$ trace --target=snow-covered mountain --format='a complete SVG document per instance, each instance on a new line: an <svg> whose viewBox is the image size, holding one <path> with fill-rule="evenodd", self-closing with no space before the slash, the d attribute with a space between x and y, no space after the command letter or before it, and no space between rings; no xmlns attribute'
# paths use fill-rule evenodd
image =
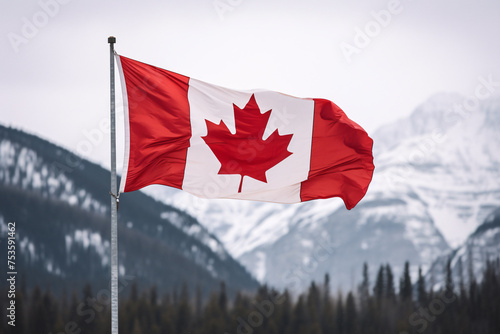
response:
<svg viewBox="0 0 500 334"><path fill-rule="evenodd" d="M456 94L441 94L435 96L421 106L408 118L382 128L374 134L376 163L378 168L370 193L404 193L415 192L426 205L434 223L451 247L456 247L463 242L498 204L500 200L500 126L500 101L498 97L476 102L478 106L470 111L466 109L470 100Z"/></svg>
<svg viewBox="0 0 500 334"><path fill-rule="evenodd" d="M110 265L109 188L110 172L38 137L0 125L0 236L5 237L9 222L16 222L16 264L18 271L30 288L35 284L45 287L74 289L88 283L99 289L107 286L109 282ZM225 281L229 292L258 288L258 282L236 261L227 252L219 240L191 216L180 210L156 201L141 192L135 192L121 198L118 214L119 252L119 273L121 277L132 276L139 286L148 287L155 284L162 293L179 286L185 282L192 288L198 286L207 293L219 287L220 281ZM5 265L6 258L1 258L0 263Z"/></svg>
<svg viewBox="0 0 500 334"><path fill-rule="evenodd" d="M195 217L220 239L231 254L260 280L281 288L287 287L293 290L303 289L312 280L320 281L326 272L330 273L334 285L352 289L361 275L362 264L365 260L370 265L372 277L380 263L391 263L396 275L400 273L405 260L409 260L414 275L419 265L426 271L438 256L463 243L468 237L500 203L500 99L496 97L480 100L453 94L444 93L435 95L416 109L409 117L383 127L373 134L374 144L375 174L366 197L352 211L347 211L339 199L322 200L292 205L223 200L205 200L165 187L149 187L148 193L161 200L188 212Z"/></svg>
<svg viewBox="0 0 500 334"><path fill-rule="evenodd" d="M484 223L477 228L461 246L438 257L433 263L426 276L426 281L433 285L434 290L441 288L445 279L447 262L450 261L450 268L452 272L454 287L458 290L461 282L467 288L471 280L481 282L487 261L498 261L500 257L500 207L485 219Z"/></svg>

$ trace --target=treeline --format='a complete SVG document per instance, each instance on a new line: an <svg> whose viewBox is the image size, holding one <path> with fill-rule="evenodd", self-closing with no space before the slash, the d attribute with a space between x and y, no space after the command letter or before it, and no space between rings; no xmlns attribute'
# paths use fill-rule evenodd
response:
<svg viewBox="0 0 500 334"><path fill-rule="evenodd" d="M441 333L500 333L500 260L491 262L487 262L481 283L472 278L466 285L462 278L454 282L449 261L446 267L444 286L436 291L431 290L420 271L417 282L412 282L409 272L409 263L405 263L404 272L397 282L389 265L380 266L374 284L370 283L367 264L364 265L362 282L356 291L343 294L330 292L330 279L328 274L320 285L312 281L308 291L293 299L288 291L280 292L262 285L254 295L239 293L230 301L223 282L219 290L204 301L200 289L190 293L185 285L172 293L160 297L155 287L140 292L134 281L120 293L119 324L119 334L209 333L214 334L256 333L269 334L314 334ZM15 327L7 325L6 304L2 305L3 320L0 328L2 333L74 334L83 333L110 333L109 291L105 290L93 291L87 284L80 299L76 292L56 299L49 289L44 291L36 287L28 294L23 287L16 294Z"/></svg>

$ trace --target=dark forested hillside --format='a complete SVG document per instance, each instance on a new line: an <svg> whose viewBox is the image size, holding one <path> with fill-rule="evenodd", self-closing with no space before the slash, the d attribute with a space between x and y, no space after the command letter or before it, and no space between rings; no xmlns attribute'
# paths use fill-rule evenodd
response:
<svg viewBox="0 0 500 334"><path fill-rule="evenodd" d="M99 289L106 288L109 284L110 229L109 224L109 171L39 138L16 130L0 126L0 232L5 236L8 222L16 222L16 256L19 281L23 280L29 289L37 285L59 293L64 289L82 288L86 282ZM161 294L185 283L191 288L198 286L205 293L218 288L220 281L225 281L229 292L257 289L258 284L241 265L231 258L217 239L209 233L192 217L179 210L158 202L140 192L126 193L120 198L119 219L119 272L121 277L132 277L138 286L156 285ZM3 256L0 262L3 269L6 260Z"/></svg>
<svg viewBox="0 0 500 334"><path fill-rule="evenodd" d="M123 334L168 334L189 333L212 334L385 334L391 333L404 334L417 333L438 334L453 333L496 334L500 332L500 260L486 262L482 281L466 283L453 281L449 265L444 274L447 278L446 286L433 292L420 272L417 282L412 282L408 272L409 263L405 264L402 277L393 277L390 265L380 266L377 276L372 284L366 264L363 269L362 281L357 290L343 294L330 291L331 278L327 275L321 284L312 282L306 292L294 298L286 291L282 292L263 286L254 294L238 293L233 299L228 296L224 283L206 299L202 297L199 289L191 290L183 285L165 294L159 294L155 286L139 289L135 282L127 282L121 298L119 317L119 331ZM60 333L69 328L75 333L84 333L100 334L109 333L110 323L109 308L101 294L88 285L81 291L69 291L58 298L50 290L37 287L30 291L23 290L16 298L17 312L16 328L3 324L2 333Z"/></svg>

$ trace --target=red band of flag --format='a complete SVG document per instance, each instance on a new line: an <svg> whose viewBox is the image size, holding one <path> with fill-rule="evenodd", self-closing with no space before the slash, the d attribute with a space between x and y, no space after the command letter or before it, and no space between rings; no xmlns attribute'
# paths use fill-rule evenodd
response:
<svg viewBox="0 0 500 334"><path fill-rule="evenodd" d="M135 191L153 183L179 188L201 197L212 198L234 198L286 203L300 202L323 198L341 197L348 209L353 208L365 195L373 174L372 140L360 126L348 118L342 110L332 102L324 99L303 99L265 90L237 91L210 84L121 56L117 56L124 97L126 144L124 166L120 188L121 192Z"/></svg>

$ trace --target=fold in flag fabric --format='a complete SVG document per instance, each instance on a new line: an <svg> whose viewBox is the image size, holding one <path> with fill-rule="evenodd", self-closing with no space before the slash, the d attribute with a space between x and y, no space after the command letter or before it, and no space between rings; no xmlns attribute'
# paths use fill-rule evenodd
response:
<svg viewBox="0 0 500 334"><path fill-rule="evenodd" d="M333 197L342 197L347 209L353 208L365 195L373 174L372 140L360 126L348 118L338 106L326 99L299 98L267 90L238 91L217 86L121 56L116 56L122 83L125 117L125 155L120 192L135 191L153 183L178 188L200 197L242 199L282 203L294 203Z"/></svg>

